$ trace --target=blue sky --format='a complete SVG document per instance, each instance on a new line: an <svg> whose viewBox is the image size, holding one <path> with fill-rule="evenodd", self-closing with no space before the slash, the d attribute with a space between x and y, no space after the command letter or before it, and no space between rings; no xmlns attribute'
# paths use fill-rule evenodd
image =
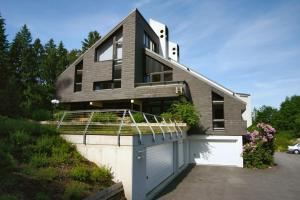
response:
<svg viewBox="0 0 300 200"><path fill-rule="evenodd" d="M29 0L24 1L8 0L0 0L0 12L6 20L8 37L10 41L25 22L29 27L34 38L39 37L44 43L51 38L58 42L62 40L68 49L81 48L81 42L90 30L97 30L103 36L132 10L137 7L146 19L152 18L167 24L171 40L180 44L181 63L187 65L210 78L236 92L251 93L253 106L269 105L278 107L286 96L300 95L300 0L256 0L216 1L206 0L202 1L182 0L144 0L138 1L112 0L108 1L50 0L39 1Z"/></svg>

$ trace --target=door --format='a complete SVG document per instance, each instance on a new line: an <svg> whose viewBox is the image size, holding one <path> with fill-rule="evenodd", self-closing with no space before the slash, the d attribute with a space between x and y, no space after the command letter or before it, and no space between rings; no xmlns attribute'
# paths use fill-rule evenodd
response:
<svg viewBox="0 0 300 200"><path fill-rule="evenodd" d="M146 184L147 192L149 192L152 190L163 181L171 175L172 175L173 171L173 142L165 144L151 146L146 148Z"/></svg>

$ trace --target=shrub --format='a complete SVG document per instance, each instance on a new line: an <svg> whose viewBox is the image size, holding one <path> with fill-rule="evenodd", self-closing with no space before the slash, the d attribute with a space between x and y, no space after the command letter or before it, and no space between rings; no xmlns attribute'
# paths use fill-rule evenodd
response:
<svg viewBox="0 0 300 200"><path fill-rule="evenodd" d="M186 101L182 101L184 102L179 102L173 103L168 111L168 112L162 114L162 118L163 116L166 120L169 119L175 119L175 120L187 123L189 126L193 127L198 125L200 116L199 115L194 105Z"/></svg>
<svg viewBox="0 0 300 200"><path fill-rule="evenodd" d="M166 113L162 113L161 116L162 117L167 121L168 121L173 118L173 117L172 113L168 112L164 112Z"/></svg>
<svg viewBox="0 0 300 200"><path fill-rule="evenodd" d="M49 163L50 161L46 154L35 154L31 157L30 161L30 165L32 165L34 167L45 167L49 166Z"/></svg>
<svg viewBox="0 0 300 200"><path fill-rule="evenodd" d="M53 180L58 177L58 173L56 169L54 168L40 168L35 172L34 176L39 179L44 180L50 181Z"/></svg>
<svg viewBox="0 0 300 200"><path fill-rule="evenodd" d="M29 134L22 130L18 130L14 132L9 135L9 137L11 144L12 144L17 147L23 146L24 145L30 142L31 136L30 138Z"/></svg>
<svg viewBox="0 0 300 200"><path fill-rule="evenodd" d="M80 182L74 181L71 182L71 183L67 185L63 195L63 199L66 200L68 200L73 199L71 200L81 199L85 196L88 190L88 186L85 184Z"/></svg>
<svg viewBox="0 0 300 200"><path fill-rule="evenodd" d="M99 113L94 113L91 121L94 122L116 122L118 118L118 116L114 113L106 112L108 113L103 113L97 112Z"/></svg>
<svg viewBox="0 0 300 200"><path fill-rule="evenodd" d="M112 176L110 169L104 168L106 167L103 167L99 168L95 168L91 171L90 178L92 181L97 182L110 183L113 177Z"/></svg>
<svg viewBox="0 0 300 200"><path fill-rule="evenodd" d="M50 196L46 193L40 192L38 192L35 196L35 200L51 200Z"/></svg>
<svg viewBox="0 0 300 200"><path fill-rule="evenodd" d="M0 200L18 200L19 198L17 196L9 194L1 194L0 196Z"/></svg>
<svg viewBox="0 0 300 200"><path fill-rule="evenodd" d="M52 117L52 113L50 111L46 110L39 109L41 110L36 110L32 112L32 114L31 118L34 120L39 121L43 121L50 120L54 117Z"/></svg>
<svg viewBox="0 0 300 200"><path fill-rule="evenodd" d="M142 113L136 113L132 114L132 116L136 123L140 123L145 122L145 120Z"/></svg>
<svg viewBox="0 0 300 200"><path fill-rule="evenodd" d="M13 166L14 167L16 163L13 157L9 152L6 145L2 143L0 143L0 174L1 175L5 174L7 171L12 170Z"/></svg>
<svg viewBox="0 0 300 200"><path fill-rule="evenodd" d="M89 174L89 169L85 166L76 166L75 168L71 169L70 174L70 178L71 176L74 180L83 181L87 181L89 178L90 172Z"/></svg>
<svg viewBox="0 0 300 200"><path fill-rule="evenodd" d="M244 147L243 145L244 150L243 154L244 162L245 167L252 168L265 168L273 165L274 163L274 159L273 157L275 149L274 140L274 136L276 132L276 130L271 126L266 124L260 123L257 125L257 129L250 133L247 133L244 137Z"/></svg>

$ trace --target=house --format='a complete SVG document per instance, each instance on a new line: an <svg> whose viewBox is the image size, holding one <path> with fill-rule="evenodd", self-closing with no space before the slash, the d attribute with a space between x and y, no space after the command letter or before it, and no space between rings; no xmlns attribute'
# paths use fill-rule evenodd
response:
<svg viewBox="0 0 300 200"><path fill-rule="evenodd" d="M193 103L201 115L200 126L191 130L192 135L188 136L189 146L189 162L198 164L217 165L226 165L243 166L242 154L242 135L246 133L246 127L251 125L250 94L237 93L196 72L191 68L180 63L180 49L177 43L169 41L169 30L166 25L151 19L148 23L138 10L134 10L108 33L84 53L57 78L57 98L63 103L69 105L72 110L97 109L112 109L127 108L154 114L159 114L166 111L173 101L184 95Z"/></svg>

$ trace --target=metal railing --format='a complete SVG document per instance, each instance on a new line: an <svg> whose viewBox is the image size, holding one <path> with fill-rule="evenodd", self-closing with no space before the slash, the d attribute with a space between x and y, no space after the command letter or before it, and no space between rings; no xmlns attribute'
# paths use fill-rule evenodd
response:
<svg viewBox="0 0 300 200"><path fill-rule="evenodd" d="M187 125L184 123L177 123L174 119L174 121L169 119L167 120L160 116L135 111L126 109L108 109L104 110L95 110L73 111L65 111L59 122L58 121L57 129L60 133L65 134L74 134L83 135L83 143L86 144L86 135L118 135L118 143L120 146L120 135L138 135L140 143L142 143L142 136L145 134L152 134L153 141L157 140L156 139L156 134L162 134L164 140L168 133L172 139L173 134L177 137L182 137L183 130Z"/></svg>

